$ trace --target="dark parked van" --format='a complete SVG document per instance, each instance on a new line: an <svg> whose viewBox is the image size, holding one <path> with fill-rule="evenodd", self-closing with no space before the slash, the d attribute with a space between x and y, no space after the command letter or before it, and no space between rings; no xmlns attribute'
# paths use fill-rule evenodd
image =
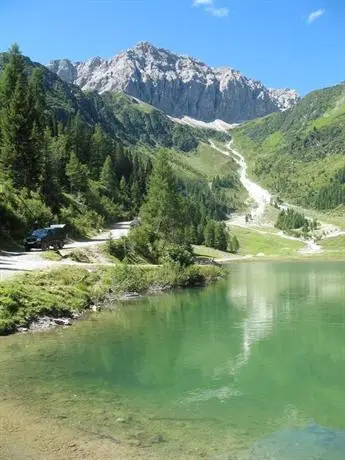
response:
<svg viewBox="0 0 345 460"><path fill-rule="evenodd" d="M33 230L25 239L24 242L25 250L29 251L34 248L44 251L52 247L55 249L62 249L66 241L66 226L63 224L59 225L51 225L50 227L38 229Z"/></svg>

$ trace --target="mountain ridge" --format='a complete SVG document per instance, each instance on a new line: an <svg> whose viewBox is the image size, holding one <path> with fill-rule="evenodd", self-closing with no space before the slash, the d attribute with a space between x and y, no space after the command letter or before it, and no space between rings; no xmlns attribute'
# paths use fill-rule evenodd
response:
<svg viewBox="0 0 345 460"><path fill-rule="evenodd" d="M124 92L154 106L169 115L180 118L186 116L204 121L219 119L229 122L240 122L290 108L299 100L299 96L295 90L266 88L260 81L248 78L237 70L228 67L214 68L193 57L173 53L163 48L158 48L147 42L140 42L135 46L109 59L96 57L83 61L73 62L67 59L54 60L47 64L48 68L69 83L73 83L85 90L91 90L103 93L108 91L117 92Z"/></svg>

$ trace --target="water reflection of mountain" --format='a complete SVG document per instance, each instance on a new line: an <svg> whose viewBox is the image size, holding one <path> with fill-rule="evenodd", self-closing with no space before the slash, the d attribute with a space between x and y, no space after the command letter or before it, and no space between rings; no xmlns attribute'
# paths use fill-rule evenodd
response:
<svg viewBox="0 0 345 460"><path fill-rule="evenodd" d="M28 387L31 394L58 389L74 408L75 394L81 402L91 399L97 409L111 411L115 400L133 408L134 413L142 408L144 413L173 420L191 420L190 429L205 439L220 446L236 432L244 433L248 446L258 438L312 421L324 426L345 429L345 393L345 264L331 263L251 263L231 266L230 278L204 290L193 290L145 299L134 305L126 305L115 313L105 312L93 316L69 329L46 335L17 337L24 344L17 349L6 348L3 358L7 369L0 378L0 386L7 388ZM189 431L181 425L182 432Z"/></svg>
<svg viewBox="0 0 345 460"><path fill-rule="evenodd" d="M246 312L247 317L239 325L242 329L242 351L239 357L236 371L238 387L243 393L249 395L256 404L266 404L256 416L264 424L269 422L263 418L266 411L288 425L297 417L291 417L286 408L293 407L294 413L306 420L311 419L327 426L344 427L343 416L345 412L344 392L345 370L343 365L345 357L345 279L344 263L284 263L274 264L264 263L235 267L231 274L228 295L229 300L236 309Z"/></svg>
<svg viewBox="0 0 345 460"><path fill-rule="evenodd" d="M315 314L304 308L316 299L320 302L330 303L333 299L338 302L339 297L345 293L345 275L343 271L337 270L329 270L329 264L280 264L277 272L275 263L257 263L244 266L237 266L231 272L228 295L229 302L237 309L245 311L247 317L238 325L243 331L242 353L237 357L236 368L242 366L249 360L252 348L254 344L268 337L273 331L277 322L281 323L289 320L293 316L297 317L303 314Z"/></svg>

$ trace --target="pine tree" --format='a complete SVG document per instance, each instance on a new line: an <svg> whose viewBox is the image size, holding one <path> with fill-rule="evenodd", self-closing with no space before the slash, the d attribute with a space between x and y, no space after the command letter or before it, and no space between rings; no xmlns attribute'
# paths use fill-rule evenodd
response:
<svg viewBox="0 0 345 460"><path fill-rule="evenodd" d="M209 247L214 247L215 243L215 221L211 220L209 220L206 225L204 231L204 244Z"/></svg>
<svg viewBox="0 0 345 460"><path fill-rule="evenodd" d="M183 241L184 225L184 219L181 210L181 200L177 191L176 182L165 151L161 151L158 156L154 165L148 188L147 198L141 209L141 216L143 224L148 231L153 235L155 239L160 239L169 242L179 243Z"/></svg>
<svg viewBox="0 0 345 460"><path fill-rule="evenodd" d="M227 239L227 251L231 253L235 252L233 250L233 240L232 236L229 231Z"/></svg>
<svg viewBox="0 0 345 460"><path fill-rule="evenodd" d="M31 130L30 143L30 156L29 163L30 169L28 172L31 178L32 183L35 183L42 173L43 163L42 156L43 158L44 134L46 122L45 117L45 109L46 105L45 98L45 94L43 86L43 73L41 69L34 69L29 80L29 106L30 114L29 112Z"/></svg>
<svg viewBox="0 0 345 460"><path fill-rule="evenodd" d="M106 159L111 153L111 144L109 140L103 130L99 124L97 124L91 137L90 155L89 162L91 176L95 181L99 178L102 168Z"/></svg>
<svg viewBox="0 0 345 460"><path fill-rule="evenodd" d="M235 234L231 239L231 251L229 252L236 253L238 252L240 247L239 242Z"/></svg>
<svg viewBox="0 0 345 460"><path fill-rule="evenodd" d="M138 181L134 179L131 186L130 190L131 202L131 207L136 214L139 210L142 200L142 194L139 185Z"/></svg>
<svg viewBox="0 0 345 460"><path fill-rule="evenodd" d="M90 129L82 120L78 113L71 121L70 126L68 130L69 144L69 150L74 151L78 159L84 164L88 164L90 156L90 137L91 133Z"/></svg>
<svg viewBox="0 0 345 460"><path fill-rule="evenodd" d="M118 190L119 186L113 162L110 156L108 155L105 160L101 172L100 177L100 181L105 190L106 194L111 198L114 198L118 196Z"/></svg>
<svg viewBox="0 0 345 460"><path fill-rule="evenodd" d="M220 250L226 251L227 247L227 232L225 224L220 222L217 222L214 227L214 245L213 247Z"/></svg>
<svg viewBox="0 0 345 460"><path fill-rule="evenodd" d="M86 166L79 161L75 153L72 151L70 155L70 159L66 166L66 175L68 176L70 184L70 188L72 193L76 193L84 191L87 187L88 179L88 170Z"/></svg>
<svg viewBox="0 0 345 460"><path fill-rule="evenodd" d="M128 186L126 180L124 176L122 176L119 186L119 190L120 200L124 207L125 208L127 209L130 201L129 196Z"/></svg>
<svg viewBox="0 0 345 460"><path fill-rule="evenodd" d="M45 91L43 85L43 71L39 68L35 68L32 72L31 76L29 80L29 102L31 115L33 122L35 122L40 133L42 138L46 124L45 110L46 108Z"/></svg>
<svg viewBox="0 0 345 460"><path fill-rule="evenodd" d="M57 162L55 156L54 142L56 137L53 142L49 128L47 128L44 133L43 141L42 154L41 183L41 192L47 205L51 206L54 214L58 212L60 201L61 184L59 178L59 167L61 167L60 162Z"/></svg>
<svg viewBox="0 0 345 460"><path fill-rule="evenodd" d="M24 66L24 60L17 45L13 45L9 52L9 61L4 70L1 80L1 99L2 103L1 116L1 163L4 170L12 177L14 185L21 187L23 186L30 187L37 178L30 177L30 159L31 147L30 143L31 139L32 120L29 115L28 83Z"/></svg>
<svg viewBox="0 0 345 460"><path fill-rule="evenodd" d="M199 244L199 240L196 228L193 224L192 224L185 228L185 237L186 243L191 244Z"/></svg>

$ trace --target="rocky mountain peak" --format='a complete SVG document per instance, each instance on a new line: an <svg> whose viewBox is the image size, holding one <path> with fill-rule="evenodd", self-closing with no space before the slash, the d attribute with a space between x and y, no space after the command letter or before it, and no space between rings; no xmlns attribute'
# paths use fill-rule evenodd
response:
<svg viewBox="0 0 345 460"><path fill-rule="evenodd" d="M295 104L299 97L296 91L280 89L276 90L266 88L261 82L248 78L238 71L227 67L221 68L212 68L192 57L176 54L162 48L158 48L146 41L144 41L108 60L98 57L74 64L66 59L51 61L47 66L67 82L78 84L83 90L95 90L101 93L108 91L122 91L154 106L175 117L187 116L204 121L219 119L229 122L238 122L266 115L275 111L284 110Z"/></svg>

